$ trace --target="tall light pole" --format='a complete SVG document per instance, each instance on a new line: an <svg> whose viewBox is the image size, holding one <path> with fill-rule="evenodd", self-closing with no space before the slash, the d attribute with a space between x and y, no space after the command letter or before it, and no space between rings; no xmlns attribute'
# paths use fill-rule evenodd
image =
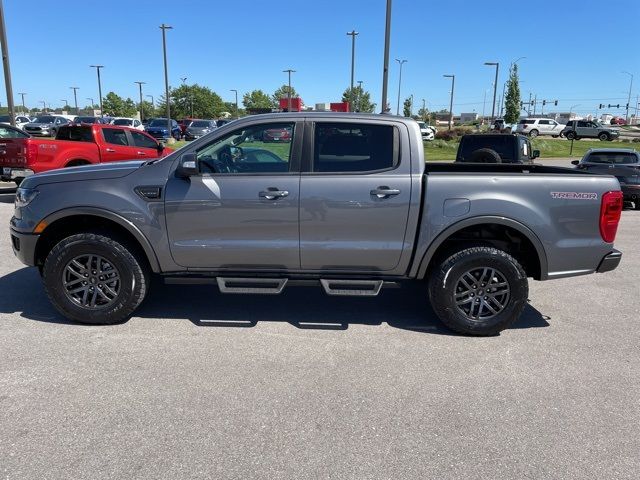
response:
<svg viewBox="0 0 640 480"><path fill-rule="evenodd" d="M74 102L76 113L76 115L79 115L78 105L77 98L77 90L80 88L78 87L68 87L73 90L74 96Z"/></svg>
<svg viewBox="0 0 640 480"><path fill-rule="evenodd" d="M86 97L86 99L90 101L91 109L92 111L94 108L94 104L95 106L94 99L90 97Z"/></svg>
<svg viewBox="0 0 640 480"><path fill-rule="evenodd" d="M357 81L358 85L358 107L357 109L359 113L362 109L362 96L363 92L362 87L363 81L361 80L359 80Z"/></svg>
<svg viewBox="0 0 640 480"><path fill-rule="evenodd" d="M172 29L172 27L163 23L159 28L162 30L162 36L163 54L164 66L165 88L166 109L167 125L169 138L168 143L173 143L173 138L171 132L170 101L169 89L168 70L167 62L166 45L166 30Z"/></svg>
<svg viewBox="0 0 640 480"><path fill-rule="evenodd" d="M43 113L46 113L46 102L43 100L38 103L41 103L43 104Z"/></svg>
<svg viewBox="0 0 640 480"><path fill-rule="evenodd" d="M231 89L229 90L235 93L235 113L237 119L239 117L238 112L238 93L237 89Z"/></svg>
<svg viewBox="0 0 640 480"><path fill-rule="evenodd" d="M59 101L63 101L65 104L65 108L68 109L68 101L66 99L62 99Z"/></svg>
<svg viewBox="0 0 640 480"><path fill-rule="evenodd" d="M631 96L633 81L634 75L629 72L625 71L621 72L630 76L630 83L629 87L628 98L626 108L626 114L625 121L627 125L629 122L629 109Z"/></svg>
<svg viewBox="0 0 640 480"><path fill-rule="evenodd" d="M494 86L494 91L492 109L492 120L495 120L496 97L497 91L497 85L499 69L499 62L485 62L484 65L491 66L495 66L496 68Z"/></svg>
<svg viewBox="0 0 640 480"><path fill-rule="evenodd" d="M382 98L381 101L381 113L387 113L387 102L388 80L389 60L390 38L391 22L392 0L387 0L386 7L385 39L384 49L383 66Z"/></svg>
<svg viewBox="0 0 640 480"><path fill-rule="evenodd" d="M0 0L0 38L2 54L4 73L8 110L11 125L15 126L15 111L10 69L9 54L4 17L4 10L2 0Z"/></svg>
<svg viewBox="0 0 640 480"><path fill-rule="evenodd" d="M413 108L414 96L412 93L410 97L411 98L410 109L410 113L409 117L412 117L413 115Z"/></svg>
<svg viewBox="0 0 640 480"><path fill-rule="evenodd" d="M353 101L354 77L355 55L355 38L359 33L354 30L345 34L352 37L351 67L350 88L350 97L349 95L350 103L350 111L353 111Z"/></svg>
<svg viewBox="0 0 640 480"><path fill-rule="evenodd" d="M102 117L104 116L102 99L101 86L101 80L100 69L105 67L102 65L90 65L91 68L96 68L97 74L98 84L99 96L100 116Z"/></svg>
<svg viewBox="0 0 640 480"><path fill-rule="evenodd" d="M19 95L21 95L23 111L23 113L26 113L25 99L24 98L27 93L25 92L18 92Z"/></svg>
<svg viewBox="0 0 640 480"><path fill-rule="evenodd" d="M138 81L136 81L133 83L138 84L139 88L139 96L140 114L140 118L141 122L144 118L143 109L143 100L142 85L146 84L146 82Z"/></svg>
<svg viewBox="0 0 640 480"><path fill-rule="evenodd" d="M291 100L291 73L295 73L297 71L290 69L286 69L288 70L283 70L283 73L288 73L288 90L287 94L288 102L288 112L291 112L292 105Z"/></svg>
<svg viewBox="0 0 640 480"><path fill-rule="evenodd" d="M154 96L152 95L146 95L146 97L151 98L151 102L154 109L155 109L155 103Z"/></svg>
<svg viewBox="0 0 640 480"><path fill-rule="evenodd" d="M453 120L453 112L452 110L454 94L455 80L455 75L451 74L444 74L443 77L452 79L451 90L450 103L450 107L449 124L448 128L449 132L452 128Z"/></svg>
<svg viewBox="0 0 640 480"><path fill-rule="evenodd" d="M426 121L426 100L424 99L422 99L422 117L423 121Z"/></svg>
<svg viewBox="0 0 640 480"><path fill-rule="evenodd" d="M397 104L397 108L396 115L399 115L400 98L401 94L401 90L402 72L402 65L408 61L404 59L402 60L398 59L394 59L400 64L399 77L398 91Z"/></svg>

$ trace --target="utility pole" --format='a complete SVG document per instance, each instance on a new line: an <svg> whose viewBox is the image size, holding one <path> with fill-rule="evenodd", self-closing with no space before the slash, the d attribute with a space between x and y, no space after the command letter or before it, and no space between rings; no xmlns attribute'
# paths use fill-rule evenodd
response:
<svg viewBox="0 0 640 480"><path fill-rule="evenodd" d="M96 68L97 73L99 96L100 116L102 117L104 116L102 99L101 86L101 82L100 69L105 67L102 65L90 65L91 68Z"/></svg>
<svg viewBox="0 0 640 480"><path fill-rule="evenodd" d="M23 113L27 113L25 104L25 100L24 98L27 93L25 92L18 92L19 95L21 95L22 101ZM637 109L636 110L637 112ZM637 114L636 115L637 117Z"/></svg>
<svg viewBox="0 0 640 480"><path fill-rule="evenodd" d="M235 112L236 118L239 118L238 109L238 93L237 89L231 89L229 90L235 93Z"/></svg>
<svg viewBox="0 0 640 480"><path fill-rule="evenodd" d="M497 93L497 87L499 68L499 62L485 62L484 65L491 66L496 66L494 85L493 103L492 106L492 120L495 120L496 99Z"/></svg>
<svg viewBox="0 0 640 480"><path fill-rule="evenodd" d="M454 94L455 80L455 75L451 74L444 74L443 77L452 79L451 92L450 101L449 122L448 130L450 131L452 129L453 119L453 112L452 110Z"/></svg>
<svg viewBox="0 0 640 480"><path fill-rule="evenodd" d="M143 100L142 85L147 83L146 82L138 81L133 82L139 85L139 95L140 115L140 120L142 121L144 120L143 105Z"/></svg>
<svg viewBox="0 0 640 480"><path fill-rule="evenodd" d="M397 102L397 108L396 115L399 115L400 98L401 94L401 90L402 72L402 68L403 64L407 62L407 60L403 59L404 60L396 59L400 66L399 75L398 93Z"/></svg>
<svg viewBox="0 0 640 480"><path fill-rule="evenodd" d="M533 104L533 116L537 115L536 114L537 102L537 93L534 97Z"/></svg>
<svg viewBox="0 0 640 480"><path fill-rule="evenodd" d="M8 109L9 119L12 126L16 126L15 117L15 111L12 86L11 77L9 55L4 15L3 1L0 0L0 38L2 54L4 74Z"/></svg>
<svg viewBox="0 0 640 480"><path fill-rule="evenodd" d="M630 76L630 83L629 87L628 98L626 108L626 115L625 120L627 125L629 122L629 111L631 95L634 75L629 72L625 71L621 72L624 73Z"/></svg>
<svg viewBox="0 0 640 480"><path fill-rule="evenodd" d="M80 88L78 87L68 87L73 90L74 94L74 102L76 113L76 115L79 115L79 112L77 100L77 90Z"/></svg>
<svg viewBox="0 0 640 480"><path fill-rule="evenodd" d="M352 37L352 43L351 66L350 89L350 97L349 95L350 103L350 111L353 111L353 99L354 77L355 55L355 38L359 33L354 30L350 31L352 32L347 32L347 35Z"/></svg>
<svg viewBox="0 0 640 480"><path fill-rule="evenodd" d="M46 102L43 100L38 103L41 103L43 104L43 113L46 113Z"/></svg>
<svg viewBox="0 0 640 480"><path fill-rule="evenodd" d="M283 70L283 73L288 73L288 90L287 94L288 102L288 107L287 112L291 112L292 107L291 96L291 73L295 73L296 71L292 69L286 69L288 70Z"/></svg>
<svg viewBox="0 0 640 480"><path fill-rule="evenodd" d="M425 121L426 121L426 103L425 99L422 99L422 120Z"/></svg>
<svg viewBox="0 0 640 480"><path fill-rule="evenodd" d="M357 111L360 112L361 112L362 108L362 97L363 93L362 86L363 81L362 80L358 80L360 81L357 81L359 87L358 94L358 107Z"/></svg>
<svg viewBox="0 0 640 480"><path fill-rule="evenodd" d="M174 28L170 26L163 23L159 28L161 29L162 33L163 59L164 63L165 91L167 124L169 139L168 137L167 143L172 144L173 142L172 131L171 127L170 104L169 82L168 77L167 55L166 52L166 30Z"/></svg>
<svg viewBox="0 0 640 480"><path fill-rule="evenodd" d="M385 39L383 63L383 79L382 86L381 113L387 113L387 102L388 80L389 60L390 38L391 22L392 0L387 0L386 7Z"/></svg>

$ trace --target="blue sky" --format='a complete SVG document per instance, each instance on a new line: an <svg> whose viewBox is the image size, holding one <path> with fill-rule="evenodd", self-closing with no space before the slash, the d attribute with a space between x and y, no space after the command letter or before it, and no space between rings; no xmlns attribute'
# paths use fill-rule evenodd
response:
<svg viewBox="0 0 640 480"><path fill-rule="evenodd" d="M211 88L228 101L233 101L232 88L244 92L260 88L270 93L287 81L283 69L294 68L292 83L307 105L338 100L350 81L351 39L345 33L356 28L356 76L380 106L384 36L385 0L242 0L170 0L48 1L4 0L14 92L27 92L27 107L45 99L48 105L63 105L62 98L74 102L70 86L78 86L79 105L87 104L86 97L98 98L95 70L89 64L103 64L103 94L109 91L138 99L136 80L147 82L144 93L159 96L164 90L160 25L163 21L174 27L167 35L170 85L179 85L181 77ZM454 112L482 112L484 91L492 88L494 70L482 64L486 61L500 61L500 91L510 62L519 58L522 96L527 98L530 91L540 99L559 100L557 111L568 111L573 104L579 113L596 112L597 103L626 103L630 77L620 72L625 70L635 74L633 96L640 93L640 41L637 34L640 17L640 0L618 0L604 3L600 0L514 2L405 0L394 0L393 5L389 99L395 113L398 83L398 66L395 57L409 60L403 67L402 98L413 94L418 107L424 97L432 110L448 107L450 82L442 73L456 74ZM487 110L490 114L491 91L487 93ZM2 102L6 106L3 80Z"/></svg>

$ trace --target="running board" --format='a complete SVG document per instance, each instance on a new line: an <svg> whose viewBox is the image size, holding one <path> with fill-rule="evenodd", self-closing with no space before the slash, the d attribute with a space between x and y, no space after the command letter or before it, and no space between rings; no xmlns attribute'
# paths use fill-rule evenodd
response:
<svg viewBox="0 0 640 480"><path fill-rule="evenodd" d="M377 296L379 293L383 285L383 280L337 280L321 279L320 281L327 295L344 296Z"/></svg>
<svg viewBox="0 0 640 480"><path fill-rule="evenodd" d="M235 278L217 277L217 283L219 288L222 293L249 294L269 294L273 295L280 294L287 283L287 278Z"/></svg>

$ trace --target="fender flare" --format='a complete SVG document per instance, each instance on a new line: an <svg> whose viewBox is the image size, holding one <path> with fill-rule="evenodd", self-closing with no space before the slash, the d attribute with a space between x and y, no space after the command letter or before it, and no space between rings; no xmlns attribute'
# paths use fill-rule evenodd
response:
<svg viewBox="0 0 640 480"><path fill-rule="evenodd" d="M157 257L149 241L146 237L138 228L135 224L118 214L109 210L93 207L72 207L59 210L47 216L43 220L48 226L59 220L72 216L81 215L85 215L103 218L112 221L116 223L128 231L138 242L142 248L153 272L157 273L161 271Z"/></svg>
<svg viewBox="0 0 640 480"><path fill-rule="evenodd" d="M548 264L545 250L543 244L535 233L525 225L515 220L506 217L494 216L480 216L464 219L449 226L444 230L433 240L421 258L416 276L419 280L425 277L427 269L437 249L452 235L461 230L472 226L488 224L496 224L506 226L512 228L522 234L531 242L535 249L537 254L540 266L540 280L546 280L548 273Z"/></svg>

